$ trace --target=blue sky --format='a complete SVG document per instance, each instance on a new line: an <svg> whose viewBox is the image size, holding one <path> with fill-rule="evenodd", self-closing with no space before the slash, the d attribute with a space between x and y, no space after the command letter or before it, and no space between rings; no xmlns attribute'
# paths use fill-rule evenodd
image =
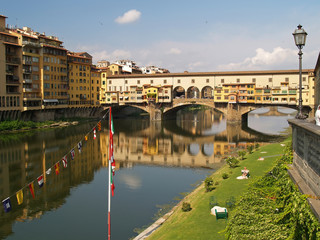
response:
<svg viewBox="0 0 320 240"><path fill-rule="evenodd" d="M129 59L135 61L138 66L154 65L168 69L172 72L184 72L261 70L298 69L298 50L294 43L292 34L298 24L301 24L308 34L306 45L303 50L303 68L314 68L317 60L320 49L319 41L320 37L319 17L320 1L316 0L301 1L293 0L270 0L266 1L252 0L227 0L223 1L211 0L164 0L160 1L144 0L124 0L120 1L100 0L85 1L81 0L57 0L53 1L37 0L28 1L22 0L2 1L0 14L7 16L7 24L20 27L27 26L38 32L44 32L48 35L54 35L64 42L64 46L71 51L86 51L94 57L93 61L103 60L114 61L120 59Z"/></svg>

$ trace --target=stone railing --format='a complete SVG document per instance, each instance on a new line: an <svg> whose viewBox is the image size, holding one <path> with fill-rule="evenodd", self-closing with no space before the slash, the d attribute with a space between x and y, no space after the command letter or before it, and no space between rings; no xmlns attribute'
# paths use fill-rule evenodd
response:
<svg viewBox="0 0 320 240"><path fill-rule="evenodd" d="M295 119L288 120L288 121L292 128L293 159L293 164L292 168L289 172L294 181L297 183L301 191L305 194L309 195L309 202L316 215L320 220L320 146L320 126L318 126L312 121L303 120Z"/></svg>

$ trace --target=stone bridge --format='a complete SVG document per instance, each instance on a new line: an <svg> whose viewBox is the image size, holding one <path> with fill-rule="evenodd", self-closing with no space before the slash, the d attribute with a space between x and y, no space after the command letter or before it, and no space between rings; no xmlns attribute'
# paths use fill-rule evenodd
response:
<svg viewBox="0 0 320 240"><path fill-rule="evenodd" d="M248 113L255 110L259 108L271 107L273 109L278 106L290 108L297 110L297 106L293 105L277 103L268 104L252 103L234 103L220 102L216 102L212 99L185 98L187 99L175 99L170 103L144 103L140 105L136 104L126 104L121 106L129 106L133 107L138 108L150 114L150 121L158 120L167 119L170 115L174 114L179 110L187 106L196 105L200 105L209 107L214 109L224 114L226 118L227 122L247 122ZM303 106L303 113L309 113L311 107Z"/></svg>

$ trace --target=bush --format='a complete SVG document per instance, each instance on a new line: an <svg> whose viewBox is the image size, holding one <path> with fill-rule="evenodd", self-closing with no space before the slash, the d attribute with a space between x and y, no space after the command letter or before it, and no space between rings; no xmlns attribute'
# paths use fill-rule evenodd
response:
<svg viewBox="0 0 320 240"><path fill-rule="evenodd" d="M191 207L190 203L186 202L183 202L182 207L182 211L185 212L191 211L192 208Z"/></svg>
<svg viewBox="0 0 320 240"><path fill-rule="evenodd" d="M209 192L215 189L214 185L213 187L214 183L214 182L212 178L211 177L207 177L205 180L205 186L206 192Z"/></svg>
<svg viewBox="0 0 320 240"><path fill-rule="evenodd" d="M240 151L238 151L238 155L240 160L244 160L244 156L246 155L246 151L244 150Z"/></svg>
<svg viewBox="0 0 320 240"><path fill-rule="evenodd" d="M258 149L260 146L260 144L258 143L255 144L255 149Z"/></svg>
<svg viewBox="0 0 320 240"><path fill-rule="evenodd" d="M253 151L254 147L253 145L248 145L247 147L247 151L249 152L250 155Z"/></svg>
<svg viewBox="0 0 320 240"><path fill-rule="evenodd" d="M225 179L229 178L229 174L227 173L223 173L222 176L223 179Z"/></svg>
<svg viewBox="0 0 320 240"><path fill-rule="evenodd" d="M226 161L230 168L234 168L238 166L239 164L239 160L233 157L228 157L226 160Z"/></svg>

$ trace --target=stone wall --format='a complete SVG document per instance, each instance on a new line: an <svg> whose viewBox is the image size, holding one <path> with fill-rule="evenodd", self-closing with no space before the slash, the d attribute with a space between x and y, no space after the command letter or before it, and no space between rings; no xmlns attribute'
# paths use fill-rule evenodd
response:
<svg viewBox="0 0 320 240"><path fill-rule="evenodd" d="M102 112L105 110L101 107L88 107L86 108L71 108L55 109L37 110L23 111L25 112L17 111L0 111L0 121L11 120L34 121L43 121L56 120L68 118L97 118L102 117Z"/></svg>
<svg viewBox="0 0 320 240"><path fill-rule="evenodd" d="M297 171L304 182L312 191L316 197L320 197L320 126L316 126L314 122L309 122L305 120L292 119L288 121L292 128L292 133L293 149L294 153L293 158L293 168Z"/></svg>

